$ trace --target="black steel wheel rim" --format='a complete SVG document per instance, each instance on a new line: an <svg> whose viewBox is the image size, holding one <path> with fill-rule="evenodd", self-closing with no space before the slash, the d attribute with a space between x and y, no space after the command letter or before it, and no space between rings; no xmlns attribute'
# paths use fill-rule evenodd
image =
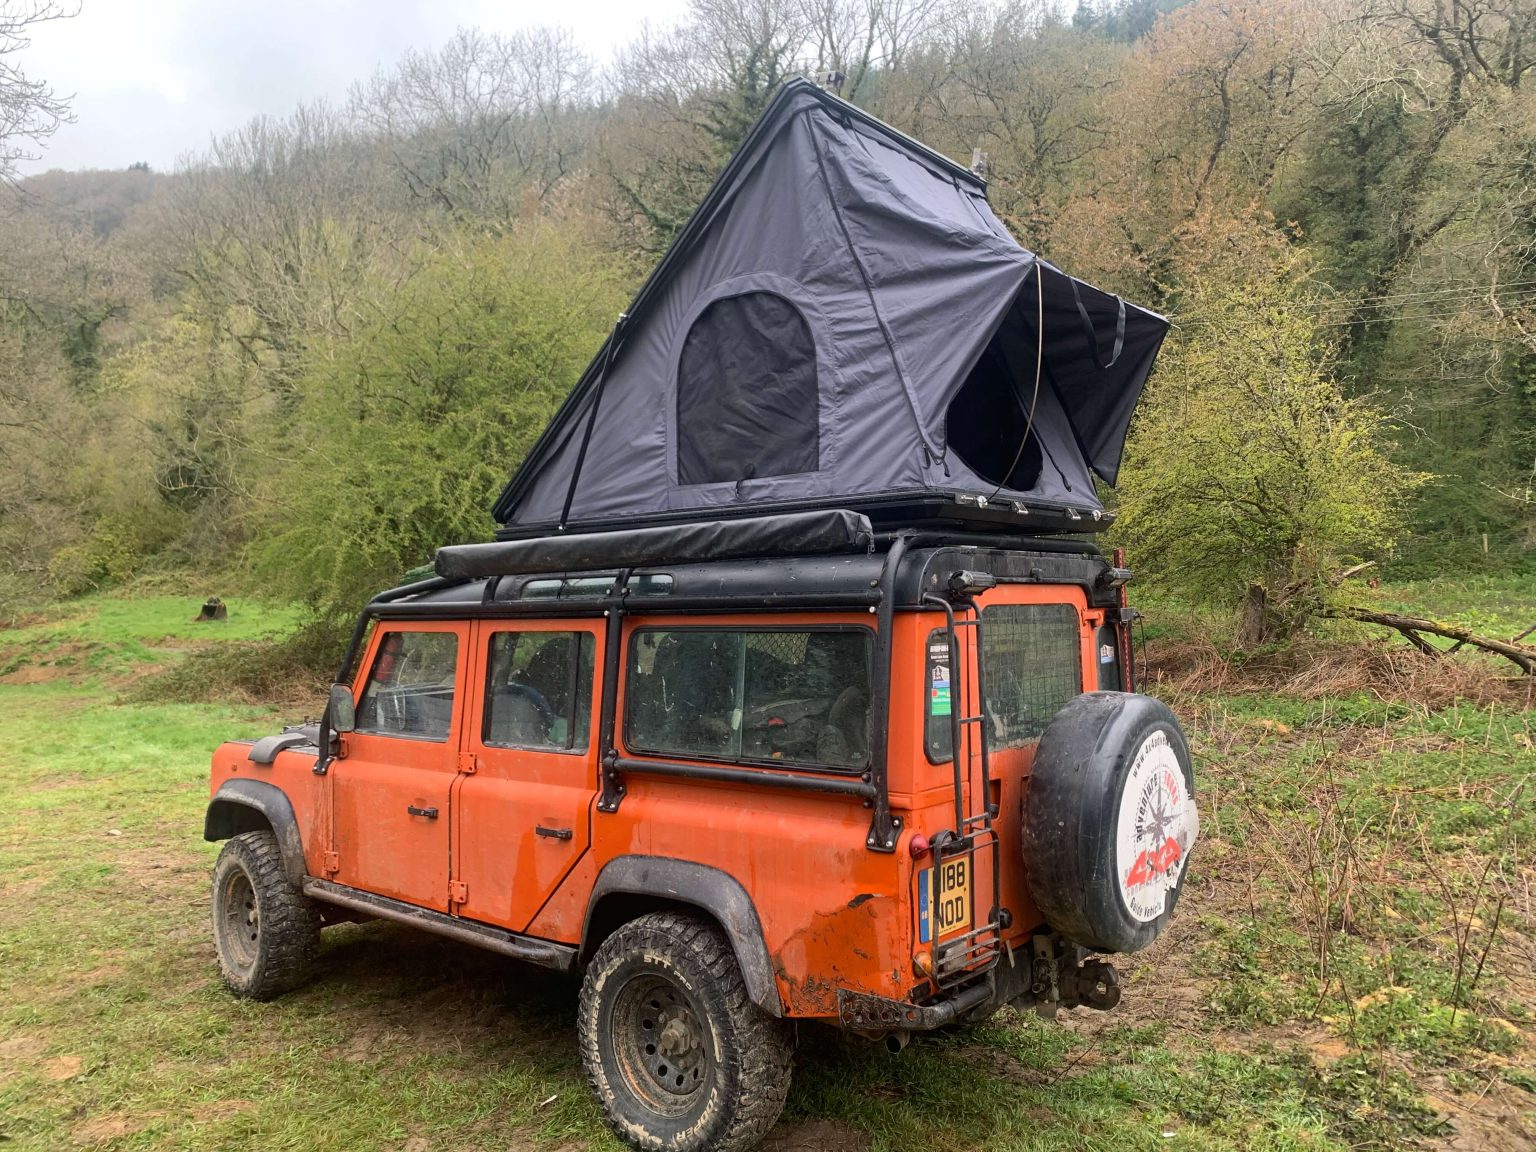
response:
<svg viewBox="0 0 1536 1152"><path fill-rule="evenodd" d="M260 912L253 885L243 869L236 868L231 871L223 883L220 922L226 954L235 966L243 972L253 966L258 956L260 928Z"/></svg>
<svg viewBox="0 0 1536 1152"><path fill-rule="evenodd" d="M713 1068L710 1028L695 999L678 983L664 974L649 971L629 977L616 993L610 1018L611 1048L623 1079L635 1097L654 1112L669 1117L683 1116L699 1103L707 1088Z"/></svg>

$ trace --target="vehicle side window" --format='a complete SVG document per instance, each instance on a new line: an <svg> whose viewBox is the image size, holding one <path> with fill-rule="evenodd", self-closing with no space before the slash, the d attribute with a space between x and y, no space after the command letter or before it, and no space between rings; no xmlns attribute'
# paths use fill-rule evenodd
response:
<svg viewBox="0 0 1536 1152"><path fill-rule="evenodd" d="M586 750L589 735L593 684L594 636L588 632L500 631L492 637L486 683L487 694L483 738L485 744L567 751Z"/></svg>
<svg viewBox="0 0 1536 1152"><path fill-rule="evenodd" d="M357 732L443 741L447 739L452 725L458 636L450 632L390 631L383 636L357 712Z"/></svg>
<svg viewBox="0 0 1536 1152"><path fill-rule="evenodd" d="M925 706L925 744L928 757L932 762L941 763L952 758L953 731L951 716L955 704L952 691L953 675L947 629L932 629L929 634L926 645Z"/></svg>
<svg viewBox="0 0 1536 1152"><path fill-rule="evenodd" d="M778 762L848 769L864 768L868 760L872 636L868 629L751 630L679 629L637 631L631 643L626 694L626 743L632 750L694 758Z"/></svg>
<svg viewBox="0 0 1536 1152"><path fill-rule="evenodd" d="M1044 605L993 605L983 611L982 634L986 721L989 744L994 748L1017 747L1037 740L1057 711L1083 690L1078 610L1069 604Z"/></svg>

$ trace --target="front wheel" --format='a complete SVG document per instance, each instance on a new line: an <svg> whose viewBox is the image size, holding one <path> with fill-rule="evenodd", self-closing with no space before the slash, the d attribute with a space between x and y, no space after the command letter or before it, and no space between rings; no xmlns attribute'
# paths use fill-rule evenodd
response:
<svg viewBox="0 0 1536 1152"><path fill-rule="evenodd" d="M731 947L716 926L681 913L656 913L625 924L601 945L588 968L581 993L578 1022L580 1047L588 1081L612 1129L622 1139L645 1152L741 1152L754 1146L770 1129L782 1111L791 1078L793 1046L790 1026L767 1015L750 1001Z"/></svg>
<svg viewBox="0 0 1536 1152"><path fill-rule="evenodd" d="M236 835L225 844L215 865L212 888L212 923L221 974L227 986L240 997L259 1000L272 999L302 984L309 976L319 949L320 916L315 904L298 890L286 873L276 837L269 831L252 831Z"/></svg>

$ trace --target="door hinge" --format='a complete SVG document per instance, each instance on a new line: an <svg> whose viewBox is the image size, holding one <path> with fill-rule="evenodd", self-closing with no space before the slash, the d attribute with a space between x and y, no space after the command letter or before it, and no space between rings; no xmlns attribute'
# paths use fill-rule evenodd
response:
<svg viewBox="0 0 1536 1152"><path fill-rule="evenodd" d="M473 753L460 753L458 761L458 772L465 774L472 774L476 772L478 768L478 757Z"/></svg>
<svg viewBox="0 0 1536 1152"><path fill-rule="evenodd" d="M334 851L325 851L323 858L323 869L328 874L334 874L339 872L339 853Z"/></svg>
<svg viewBox="0 0 1536 1152"><path fill-rule="evenodd" d="M337 758L346 758L350 752L350 740L348 734L338 734L337 739Z"/></svg>
<svg viewBox="0 0 1536 1152"><path fill-rule="evenodd" d="M462 905L467 902L467 883L463 881L449 881L449 905L458 904Z"/></svg>

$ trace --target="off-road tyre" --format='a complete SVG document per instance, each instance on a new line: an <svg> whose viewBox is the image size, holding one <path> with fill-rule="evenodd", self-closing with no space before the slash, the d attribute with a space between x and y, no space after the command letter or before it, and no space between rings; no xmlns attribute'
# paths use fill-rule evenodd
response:
<svg viewBox="0 0 1536 1152"><path fill-rule="evenodd" d="M687 914L668 912L646 915L624 925L602 942L586 971L578 1008L579 1045L589 1085L615 1135L644 1152L744 1152L756 1145L780 1117L792 1075L793 1033L790 1024L771 1017L751 1002L731 946L717 926ZM679 1051L679 1045L697 1040L696 1047Z"/></svg>
<svg viewBox="0 0 1536 1152"><path fill-rule="evenodd" d="M1148 947L1169 922L1185 879L1187 858L1199 833L1193 774L1187 742L1171 710L1155 697L1123 692L1094 692L1075 697L1055 715L1039 741L1024 797L1021 841L1029 892L1047 923L1065 938L1092 951L1130 953Z"/></svg>
<svg viewBox="0 0 1536 1152"><path fill-rule="evenodd" d="M295 886L287 875L275 835L268 830L240 833L226 842L214 867L212 886L212 925L221 976L232 992L243 998L266 1001L292 990L309 980L318 954L321 923L320 909Z"/></svg>

